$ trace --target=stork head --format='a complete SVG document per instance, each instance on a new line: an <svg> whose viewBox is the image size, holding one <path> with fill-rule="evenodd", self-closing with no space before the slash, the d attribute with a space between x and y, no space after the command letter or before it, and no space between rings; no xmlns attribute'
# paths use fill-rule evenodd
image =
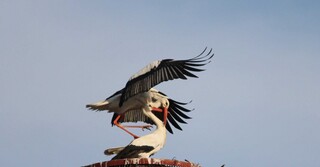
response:
<svg viewBox="0 0 320 167"><path fill-rule="evenodd" d="M166 125L168 110L169 105L169 101L167 97L161 96L154 96L156 97L152 97L152 102L149 104L152 109L152 111L163 112L164 116L162 122L163 120L164 125Z"/></svg>

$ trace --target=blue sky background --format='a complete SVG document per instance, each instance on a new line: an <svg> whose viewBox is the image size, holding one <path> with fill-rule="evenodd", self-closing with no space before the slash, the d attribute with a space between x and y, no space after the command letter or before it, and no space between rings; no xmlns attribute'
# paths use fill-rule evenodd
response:
<svg viewBox="0 0 320 167"><path fill-rule="evenodd" d="M127 145L132 139L120 129L109 126L112 115L105 112L97 113L86 110L85 105L105 98L124 86L129 77L152 61L167 58L181 59L190 58L198 54L207 46L213 48L215 54L214 61L206 66L206 71L198 74L200 78L186 81L175 81L164 83L156 87L178 101L194 101L187 107L195 108L187 125L183 125L183 132L175 130L175 135L168 134L166 147L156 154L155 158L173 158L200 163L203 167L234 166L258 167L283 166L298 167L303 166L316 167L320 166L320 79L319 75L320 67L320 3L316 1L297 1L293 0L267 1L99 1L17 1L1 0L0 5L0 99L0 166L79 166L111 159L102 155L105 148Z"/></svg>

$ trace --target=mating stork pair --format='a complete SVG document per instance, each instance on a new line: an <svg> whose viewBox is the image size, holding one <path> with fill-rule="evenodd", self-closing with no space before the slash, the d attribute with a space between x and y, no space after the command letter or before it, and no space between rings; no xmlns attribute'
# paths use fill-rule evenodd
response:
<svg viewBox="0 0 320 167"><path fill-rule="evenodd" d="M112 149L117 155L112 159L131 158L147 158L162 148L165 142L166 136L166 130L173 134L172 129L170 125L171 123L177 129L182 130L178 123L186 123L183 119L189 119L191 118L183 113L192 111L181 106L188 103L182 103L169 98L163 93L153 88L153 87L162 82L177 79L187 79L187 77L198 77L191 72L199 72L204 70L197 68L208 64L213 56L211 48L207 54L204 54L207 49L206 47L203 52L194 58L183 60L164 59L160 61L155 61L151 63L132 76L126 84L124 88L116 92L105 100L95 103L86 105L86 107L92 110L102 111L106 110L114 113L111 123L115 125L134 137L134 140L127 146L123 148ZM153 133L140 137L127 130L126 127L141 128L149 128L151 125L141 126L122 126L119 122L137 122L140 121L157 126L157 129ZM106 150L106 154L110 154L110 150Z"/></svg>

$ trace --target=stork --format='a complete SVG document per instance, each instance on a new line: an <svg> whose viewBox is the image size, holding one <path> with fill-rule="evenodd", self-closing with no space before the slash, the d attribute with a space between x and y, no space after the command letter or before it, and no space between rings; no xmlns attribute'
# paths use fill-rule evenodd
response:
<svg viewBox="0 0 320 167"><path fill-rule="evenodd" d="M196 72L205 71L202 69L197 68L208 64L213 56L212 49L210 49L208 53L204 54L207 49L206 47L204 51L194 58L183 60L164 59L164 60L155 61L151 63L132 76L126 84L124 88L116 92L105 100L95 103L86 105L88 109L100 111L105 110L116 113L116 117L114 118L112 123L125 131L135 138L139 137L126 129L124 125L123 127L118 121L123 118L126 113L130 111L140 111L147 104L153 100L157 98L158 95L162 95L156 90L152 88L162 82L170 80L179 79L186 79L189 77L197 78L197 76L190 72ZM164 123L166 118L168 107L163 109ZM148 128L151 126L147 125L148 126L129 126L132 127ZM152 110L157 111L161 111L157 108L153 107Z"/></svg>
<svg viewBox="0 0 320 167"><path fill-rule="evenodd" d="M168 108L169 104L169 102L167 98L163 98L156 101L149 103L149 105L142 108L142 113L147 117L151 119L156 125L156 130L151 133L141 137L133 140L130 144L125 147L124 147L117 148L116 153L117 155L111 159L113 160L117 159L134 158L148 158L152 155L159 151L164 145L166 140L166 136L165 119L163 123L152 111L152 108ZM105 152L106 155L111 153L109 148ZM115 150L114 148L110 150ZM159 107L155 107L155 105L157 106Z"/></svg>

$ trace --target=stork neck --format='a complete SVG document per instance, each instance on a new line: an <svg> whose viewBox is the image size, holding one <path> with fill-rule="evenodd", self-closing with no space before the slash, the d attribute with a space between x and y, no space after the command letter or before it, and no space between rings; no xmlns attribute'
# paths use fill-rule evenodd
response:
<svg viewBox="0 0 320 167"><path fill-rule="evenodd" d="M148 117L156 124L157 128L157 129L162 128L164 128L164 125L162 121L153 114L151 110L148 110L148 111L144 109L143 108L143 113Z"/></svg>

